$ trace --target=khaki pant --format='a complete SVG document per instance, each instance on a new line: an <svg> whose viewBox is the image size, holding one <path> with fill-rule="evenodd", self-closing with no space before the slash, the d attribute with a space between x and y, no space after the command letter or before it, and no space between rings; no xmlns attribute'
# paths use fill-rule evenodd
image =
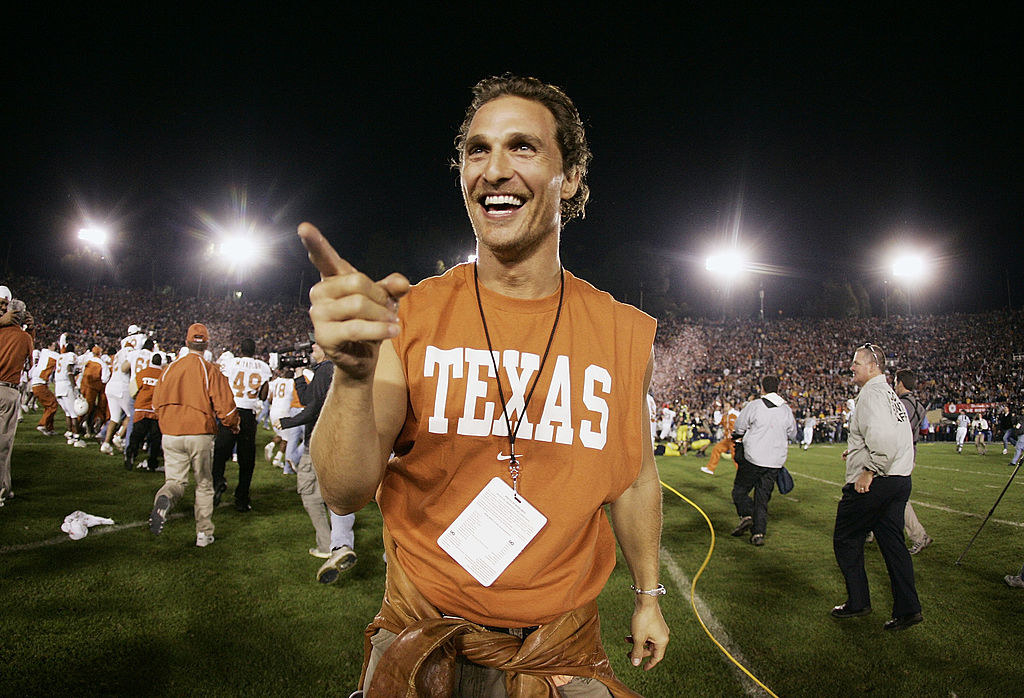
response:
<svg viewBox="0 0 1024 698"><path fill-rule="evenodd" d="M919 521L911 504L907 502L904 515L904 525L908 536L912 542L916 543L924 541L927 537L926 531Z"/></svg>
<svg viewBox="0 0 1024 698"><path fill-rule="evenodd" d="M21 394L19 390L5 386L0 386L0 489L11 491L12 487L10 463L18 422L21 411Z"/></svg>
<svg viewBox="0 0 1024 698"><path fill-rule="evenodd" d="M322 497L315 471L308 448L306 449L295 468L297 476L296 489L313 525L315 531L317 547L321 552L328 552L332 550L331 539L331 526L327 508Z"/></svg>
<svg viewBox="0 0 1024 698"><path fill-rule="evenodd" d="M212 474L214 435L210 434L198 435L165 435L161 438L164 455L165 483L157 493L155 499L163 495L170 499L171 509L183 494L188 483L189 470L193 472L196 482L194 512L197 533L212 535L214 531L212 519L214 490Z"/></svg>
<svg viewBox="0 0 1024 698"><path fill-rule="evenodd" d="M503 671L480 666L460 659L457 664L456 691L454 695L460 698L507 698ZM606 698L612 694L599 680L585 677L575 677L568 684L558 687L559 696L574 698ZM376 698L367 692L374 672L383 654L397 636L388 630L382 628L371 638L372 650L364 681L363 694L369 698Z"/></svg>

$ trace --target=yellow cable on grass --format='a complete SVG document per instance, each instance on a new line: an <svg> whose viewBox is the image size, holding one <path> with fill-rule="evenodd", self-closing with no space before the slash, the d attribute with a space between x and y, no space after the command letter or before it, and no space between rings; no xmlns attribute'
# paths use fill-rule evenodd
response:
<svg viewBox="0 0 1024 698"><path fill-rule="evenodd" d="M695 503L663 481L660 481L661 485L698 511L707 523L711 536L711 543L706 557L691 582L690 599L694 614L705 632L712 641L725 655L735 665L754 682L774 698L779 697L730 654L728 650L713 636L698 612L695 602L695 590L698 579L705 569L713 554L715 543L715 534L712 523L706 513Z"/></svg>

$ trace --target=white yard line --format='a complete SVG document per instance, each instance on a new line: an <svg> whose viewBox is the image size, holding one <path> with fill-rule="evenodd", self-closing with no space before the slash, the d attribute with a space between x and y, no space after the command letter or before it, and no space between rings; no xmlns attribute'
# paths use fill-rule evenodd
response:
<svg viewBox="0 0 1024 698"><path fill-rule="evenodd" d="M694 593L693 598L694 604L701 618L709 630L716 639L736 660L756 676L757 672L750 667L740 651L724 628L698 594ZM681 594L689 598L691 585L691 581L668 551L663 546L660 551L661 559L668 571L671 579ZM729 662L730 667L744 689L747 696L763 696L768 695L734 664Z"/></svg>
<svg viewBox="0 0 1024 698"><path fill-rule="evenodd" d="M960 515L980 519L985 518L982 514L960 511L947 507L917 500L909 500L913 505L941 511L948 513ZM831 485L841 488L843 484L791 470L791 474L796 475L818 482ZM1024 528L1024 522L1020 522L997 519L993 518L992 522L1008 525L1021 528Z"/></svg>
<svg viewBox="0 0 1024 698"><path fill-rule="evenodd" d="M68 536L63 534L54 538L28 543L0 546L0 554L27 551L74 541ZM148 525L148 521L138 521L124 524L104 525L91 527L87 537L97 536ZM185 516L183 512L168 514L167 521Z"/></svg>

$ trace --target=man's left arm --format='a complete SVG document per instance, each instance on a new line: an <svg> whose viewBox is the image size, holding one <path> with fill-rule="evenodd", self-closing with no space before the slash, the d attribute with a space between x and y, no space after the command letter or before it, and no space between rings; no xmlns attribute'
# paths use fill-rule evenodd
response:
<svg viewBox="0 0 1024 698"><path fill-rule="evenodd" d="M227 378L218 370L211 370L209 374L210 378L210 399L216 415L222 424L236 434L239 432L240 419L234 400L234 396Z"/></svg>
<svg viewBox="0 0 1024 698"><path fill-rule="evenodd" d="M636 479L608 508L616 536L636 588L643 590L652 590L658 586L660 567L659 554L662 520L662 501L659 477L650 438L645 436L643 443L643 455L640 473ZM631 623L631 630L633 646L630 655L633 666L639 666L644 657L651 657L643 668L648 671L662 660L669 638L669 629L661 613L658 597L637 593ZM641 403L641 425L647 425L649 420L646 398L653 370L653 352L647 367Z"/></svg>

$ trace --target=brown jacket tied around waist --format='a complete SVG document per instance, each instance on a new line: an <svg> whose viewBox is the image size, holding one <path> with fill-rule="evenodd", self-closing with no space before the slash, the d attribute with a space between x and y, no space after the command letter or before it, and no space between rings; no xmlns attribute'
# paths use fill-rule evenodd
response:
<svg viewBox="0 0 1024 698"><path fill-rule="evenodd" d="M399 635L384 654L374 673L368 696L393 696L452 695L454 688L456 655L476 664L504 671L506 689L510 698L546 697L557 698L558 692L551 676L581 676L595 678L605 684L616 698L638 696L615 677L601 643L599 618L595 601L568 612L551 622L543 625L523 639L507 634L488 630L477 624L461 618L445 617L420 594L399 564L393 540L385 527L384 536L387 564L385 595L381 610L366 630L362 684L372 647L370 639L380 627Z"/></svg>

